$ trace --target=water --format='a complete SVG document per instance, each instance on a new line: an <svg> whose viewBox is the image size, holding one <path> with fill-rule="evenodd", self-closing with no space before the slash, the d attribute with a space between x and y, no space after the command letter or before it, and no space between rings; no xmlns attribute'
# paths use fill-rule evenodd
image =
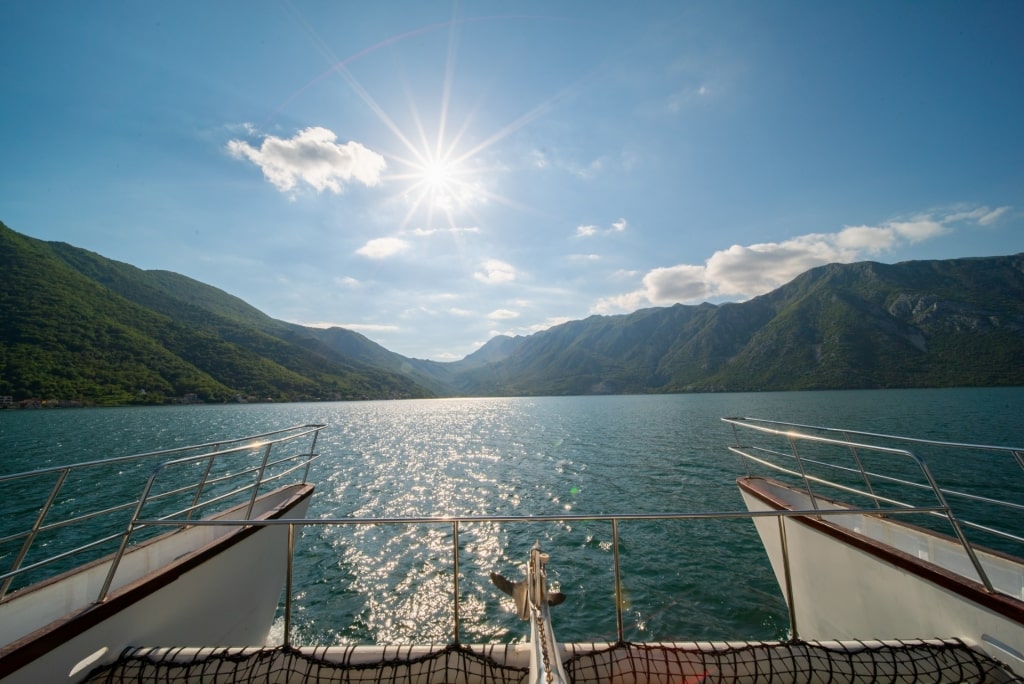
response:
<svg viewBox="0 0 1024 684"><path fill-rule="evenodd" d="M309 514L314 518L470 515L536 515L725 511L743 509L735 484L740 464L725 448L733 437L720 416L742 415L942 439L1012 445L1024 443L1024 388L604 397L520 398L0 412L0 472L15 472L44 466L140 452L312 422L328 423L311 479L319 484ZM300 643L452 641L452 525L324 526L306 529L297 543L294 640ZM772 639L786 636L786 610L750 521L690 521L664 523L629 521L620 524L625 634L628 639ZM529 547L537 540L551 556L548 578L570 597L552 612L561 641L616 639L610 522L573 521L560 523L474 524L460 526L460 637L465 642L521 640L526 627L512 615L510 601L487 580L491 570L519 580ZM2 501L5 512L18 502Z"/></svg>

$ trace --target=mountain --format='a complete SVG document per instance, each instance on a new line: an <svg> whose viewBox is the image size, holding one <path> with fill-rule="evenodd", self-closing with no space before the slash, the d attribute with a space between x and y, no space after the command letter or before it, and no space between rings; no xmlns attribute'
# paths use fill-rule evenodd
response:
<svg viewBox="0 0 1024 684"><path fill-rule="evenodd" d="M1004 257L909 262L891 265L869 262L829 265L812 269L777 290L743 303L653 308L619 316L596 316L563 324L520 340L505 358L463 372L460 384L468 393L525 394L565 394L1024 385L1024 254Z"/></svg>
<svg viewBox="0 0 1024 684"><path fill-rule="evenodd" d="M203 283L166 271L145 271L63 243L44 242L21 235L0 223L0 260L5 278L0 296L0 396L109 404L183 401L359 399L443 396L530 395L1024 385L1024 255L884 264L869 262L828 265L810 270L776 290L743 303L678 305L572 321L529 336L497 336L461 361L445 363L403 357L350 330L309 328L273 319L238 298Z"/></svg>
<svg viewBox="0 0 1024 684"><path fill-rule="evenodd" d="M186 277L163 271L144 271L62 243L48 243L25 237L0 224L0 263L4 265L5 283L0 295L0 392L17 400L31 398L69 400L102 404L129 403L161 403L188 398L201 401L252 399L291 400L420 397L434 394L405 376L347 358L329 349L321 350L315 338L267 316L237 298Z"/></svg>

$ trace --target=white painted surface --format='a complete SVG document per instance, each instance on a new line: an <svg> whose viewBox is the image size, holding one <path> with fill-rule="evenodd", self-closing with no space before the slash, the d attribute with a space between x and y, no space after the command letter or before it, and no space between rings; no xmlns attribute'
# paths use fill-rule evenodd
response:
<svg viewBox="0 0 1024 684"><path fill-rule="evenodd" d="M69 673L81 661L105 647L107 651L96 663L112 661L129 645L258 646L264 643L277 607L285 577L287 558L287 526L270 526L261 529L171 581L167 585L66 642L49 644L50 652L2 680L6 684L68 681ZM109 566L104 562L79 575L71 575L38 590L22 592L0 606L0 617L5 643L29 633L71 613L91 610ZM121 561L110 601L134 581L142 581L178 559L182 560L236 527L194 527L132 551ZM252 517L280 506L296 489L287 488L262 498ZM304 518L310 501L307 496L285 518ZM226 512L223 519L231 519L239 513Z"/></svg>
<svg viewBox="0 0 1024 684"><path fill-rule="evenodd" d="M1024 668L1024 626L941 586L791 518L758 518L754 521L784 595L787 588L779 521L784 521L798 636L804 639L904 639L957 637L976 645L1019 672ZM976 576L962 549L922 532L874 516L835 516L829 519L896 547L919 558L923 555L946 566L963 569L968 576ZM986 554L982 562L1009 592L1018 592L1024 566ZM812 508L805 495L775 486L771 492L800 509ZM766 503L741 490L748 511L772 510ZM993 641L1009 647L1009 651L995 647Z"/></svg>

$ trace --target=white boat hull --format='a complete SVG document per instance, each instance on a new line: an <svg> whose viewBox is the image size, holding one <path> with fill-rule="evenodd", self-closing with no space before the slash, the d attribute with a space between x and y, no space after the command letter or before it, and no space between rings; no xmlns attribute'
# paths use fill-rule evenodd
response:
<svg viewBox="0 0 1024 684"><path fill-rule="evenodd" d="M919 528L877 516L853 514L837 516L756 517L754 521L778 582L794 614L797 636L802 639L902 639L959 637L1020 672L1024 667L1024 591L1020 561L1000 554L979 552L980 560L1001 593L988 592L980 582L965 578L949 568L970 568L970 561L954 541ZM751 511L811 510L812 506L807 494L766 478L740 478L739 485L746 507ZM818 499L818 508L835 508L839 505Z"/></svg>
<svg viewBox="0 0 1024 684"><path fill-rule="evenodd" d="M287 526L244 527L196 526L149 540L124 555L106 600L95 604L111 561L109 557L12 595L0 604L0 643L8 644L0 652L0 680L5 684L70 681L84 677L94 666L115 660L126 647L144 645L263 646L280 599L287 568ZM311 485L288 485L258 498L252 519L304 518L313 490ZM244 506L217 516L228 521L244 517Z"/></svg>

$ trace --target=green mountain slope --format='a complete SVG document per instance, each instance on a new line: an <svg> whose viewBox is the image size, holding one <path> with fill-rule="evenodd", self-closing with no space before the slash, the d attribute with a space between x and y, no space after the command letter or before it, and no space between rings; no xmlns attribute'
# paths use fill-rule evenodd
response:
<svg viewBox="0 0 1024 684"><path fill-rule="evenodd" d="M910 262L892 265L873 263L835 264L813 269L774 291L743 303L652 308L617 316L592 316L525 337L497 337L461 361L445 363L405 358L350 330L309 328L272 319L240 299L192 279L167 271L145 271L63 243L48 243L23 236L0 224L0 260L7 282L0 295L0 395L106 403L163 403L191 395L210 402L246 398L289 400L442 396L534 395L857 388L1024 385L1024 254L1004 257Z"/></svg>
<svg viewBox="0 0 1024 684"><path fill-rule="evenodd" d="M92 403L167 402L192 394L201 400L223 401L240 397L283 400L371 398L429 396L430 392L404 377L355 362L326 357L280 337L293 333L287 324L275 321L230 295L177 274L144 271L65 244L47 243L22 236L0 224L0 260L10 278L0 297L0 394L23 398L78 400Z"/></svg>
<svg viewBox="0 0 1024 684"><path fill-rule="evenodd" d="M769 294L738 304L683 306L644 310L621 316L596 316L567 323L522 339L504 359L460 372L453 381L468 394L587 394L607 392L659 392L1022 385L1024 376L1024 255L1004 257L917 262L888 265L867 262L815 268Z"/></svg>

